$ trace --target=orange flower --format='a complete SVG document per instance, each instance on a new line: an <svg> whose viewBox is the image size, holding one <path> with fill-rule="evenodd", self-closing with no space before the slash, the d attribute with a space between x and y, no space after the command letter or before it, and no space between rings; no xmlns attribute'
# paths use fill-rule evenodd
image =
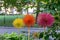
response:
<svg viewBox="0 0 60 40"><path fill-rule="evenodd" d="M25 15L24 19L23 19L26 26L28 27L33 26L35 22L35 18L31 15L27 14L28 15Z"/></svg>

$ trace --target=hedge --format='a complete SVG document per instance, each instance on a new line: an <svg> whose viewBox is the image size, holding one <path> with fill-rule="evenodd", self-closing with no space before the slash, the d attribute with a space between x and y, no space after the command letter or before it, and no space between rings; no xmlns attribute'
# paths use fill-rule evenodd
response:
<svg viewBox="0 0 60 40"><path fill-rule="evenodd" d="M0 26L12 26L12 22L17 18L23 18L23 15L0 15Z"/></svg>

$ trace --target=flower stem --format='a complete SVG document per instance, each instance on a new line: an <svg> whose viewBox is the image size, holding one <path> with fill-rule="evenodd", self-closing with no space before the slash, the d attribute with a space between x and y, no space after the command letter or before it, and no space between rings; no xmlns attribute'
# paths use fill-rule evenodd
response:
<svg viewBox="0 0 60 40"><path fill-rule="evenodd" d="M20 29L18 29L18 35L21 35L20 34ZM20 40L20 36L19 36L19 40Z"/></svg>
<svg viewBox="0 0 60 40"><path fill-rule="evenodd" d="M20 29L18 29L18 34L20 34Z"/></svg>
<svg viewBox="0 0 60 40"><path fill-rule="evenodd" d="M45 40L45 28L44 28L43 39L44 40Z"/></svg>
<svg viewBox="0 0 60 40"><path fill-rule="evenodd" d="M30 28L28 28L28 40L30 40Z"/></svg>

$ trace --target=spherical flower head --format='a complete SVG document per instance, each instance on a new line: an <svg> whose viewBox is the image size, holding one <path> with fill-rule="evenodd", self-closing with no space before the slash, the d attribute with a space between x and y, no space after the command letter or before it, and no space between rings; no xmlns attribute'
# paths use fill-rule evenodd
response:
<svg viewBox="0 0 60 40"><path fill-rule="evenodd" d="M40 25L44 27L53 25L54 21L54 17L49 13L42 13L38 15L37 20L38 25Z"/></svg>
<svg viewBox="0 0 60 40"><path fill-rule="evenodd" d="M27 14L28 15L25 15L24 19L23 19L26 26L29 27L33 26L35 22L35 18L31 15Z"/></svg>
<svg viewBox="0 0 60 40"><path fill-rule="evenodd" d="M24 25L23 19L18 18L13 21L13 26L16 28L22 28Z"/></svg>

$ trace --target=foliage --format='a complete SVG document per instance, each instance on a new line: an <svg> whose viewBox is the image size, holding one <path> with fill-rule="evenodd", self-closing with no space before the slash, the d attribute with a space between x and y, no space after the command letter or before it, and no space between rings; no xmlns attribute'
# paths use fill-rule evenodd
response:
<svg viewBox="0 0 60 40"><path fill-rule="evenodd" d="M4 2L4 6L6 7L10 6L8 5L15 6L16 5L16 1L18 0L3 0Z"/></svg>
<svg viewBox="0 0 60 40"><path fill-rule="evenodd" d="M23 34L18 34L14 32L10 34L6 33L2 34L0 34L0 40L28 40L26 35L22 33ZM48 37L52 36L50 37L54 38L54 40L60 40L60 33L56 33L58 32L51 30L53 29L49 29L45 34L45 40L47 40L52 39ZM36 36L38 37L40 38L38 39L43 38L43 32L39 33L39 31L37 35L38 35L40 36ZM30 40L33 40L34 39L32 35L33 35L33 33L30 37ZM39 34L40 34L41 35L39 35Z"/></svg>
<svg viewBox="0 0 60 40"><path fill-rule="evenodd" d="M49 39L53 40L51 39L54 38L54 40L60 40L60 35L59 37L60 33L56 32L57 31L52 29L54 28L49 29L46 33L45 31L45 40L51 40ZM44 37L42 36L44 35L43 32L41 32L39 37L39 39ZM51 36L53 38L48 38Z"/></svg>
<svg viewBox="0 0 60 40"><path fill-rule="evenodd" d="M3 34L0 34L0 40L20 40L18 39L23 40L27 40L27 36L23 34L16 35L18 34L14 33L10 33L12 34L4 33L6 34L1 35Z"/></svg>
<svg viewBox="0 0 60 40"><path fill-rule="evenodd" d="M60 0L3 0L4 2L4 6L7 7L10 5L13 7L14 6L16 6L18 10L18 11L22 11L22 10L25 6L25 5L29 4L33 5L32 8L35 7L36 7L37 11L36 9L36 16L38 16L38 13L41 12L47 12L53 14L53 15L57 13L60 15ZM40 8L43 8L45 10L40 10ZM27 8L28 10L28 7Z"/></svg>
<svg viewBox="0 0 60 40"><path fill-rule="evenodd" d="M13 33L10 34L6 33L2 35L0 33L0 40L28 40L26 35L22 34L19 34L19 35L13 32ZM33 40L32 37L31 40Z"/></svg>

